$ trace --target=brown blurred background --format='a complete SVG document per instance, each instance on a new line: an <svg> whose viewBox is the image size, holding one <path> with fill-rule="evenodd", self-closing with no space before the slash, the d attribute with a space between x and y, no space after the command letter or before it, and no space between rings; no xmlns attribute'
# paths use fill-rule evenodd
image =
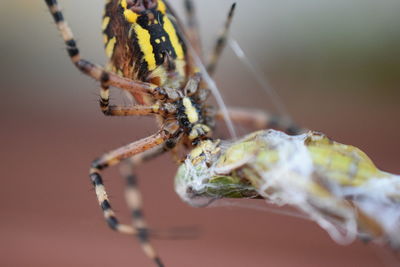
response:
<svg viewBox="0 0 400 267"><path fill-rule="evenodd" d="M134 238L120 235L109 230L104 223L87 176L90 162L104 152L153 133L156 129L152 118L106 118L99 112L97 84L77 71L69 61L62 42L43 1L19 0L1 0L0 7L1 148L0 223L0 266L153 266L143 254ZM325 133L338 141L360 147L384 170L400 173L399 156L400 74L400 1L345 0L335 1L300 0L281 1L237 0L238 6L231 33L271 85L278 93L289 112L299 124ZM177 226L198 225L203 232L198 239L184 241L158 240L154 242L167 266L386 266L400 265L390 252L373 245L365 245L358 241L349 246L336 245L316 224L300 219L250 209L222 208L194 209L183 204L173 192L173 179L176 167L167 155L140 167L139 173L148 221L154 229L164 229ZM273 106L246 67L227 49L224 54L216 79L228 105L241 106L273 110ZM103 1L60 0L85 57L99 63L105 62L100 30ZM210 47L219 27L223 23L231 1L196 0L206 49ZM123 218L129 221L124 205L122 180L115 169L106 172L105 179L114 204ZM181 0L171 1L181 15ZM121 92L115 91L113 96L118 99Z"/></svg>

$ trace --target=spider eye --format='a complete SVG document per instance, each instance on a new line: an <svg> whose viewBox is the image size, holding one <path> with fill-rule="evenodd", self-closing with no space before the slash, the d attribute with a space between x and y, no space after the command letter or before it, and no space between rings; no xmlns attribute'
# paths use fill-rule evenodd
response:
<svg viewBox="0 0 400 267"><path fill-rule="evenodd" d="M152 9L157 7L158 1L156 0L126 0L127 4L127 8L131 10L136 13L140 13L145 11L149 9Z"/></svg>

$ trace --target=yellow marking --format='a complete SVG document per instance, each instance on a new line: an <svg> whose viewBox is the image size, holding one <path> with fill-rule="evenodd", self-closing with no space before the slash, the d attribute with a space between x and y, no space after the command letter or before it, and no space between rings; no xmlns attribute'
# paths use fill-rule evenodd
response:
<svg viewBox="0 0 400 267"><path fill-rule="evenodd" d="M167 33L168 34L172 45L176 53L177 57L177 59L184 59L184 54L183 49L180 43L175 29L171 21L166 14L164 17L164 29ZM159 4L163 2L159 0Z"/></svg>
<svg viewBox="0 0 400 267"><path fill-rule="evenodd" d="M199 119L197 111L193 105L189 98L185 97L183 100L183 104L185 108L185 112L190 123L196 123Z"/></svg>
<svg viewBox="0 0 400 267"><path fill-rule="evenodd" d="M161 0L158 0L158 8L157 8L162 14L166 14L166 7L165 3Z"/></svg>
<svg viewBox="0 0 400 267"><path fill-rule="evenodd" d="M102 24L102 29L103 31L106 30L107 27L110 21L110 17L106 16L108 17L104 17Z"/></svg>
<svg viewBox="0 0 400 267"><path fill-rule="evenodd" d="M135 13L131 10L130 9L126 9L124 12L124 15L127 21L131 23L136 23L137 20L139 15Z"/></svg>
<svg viewBox="0 0 400 267"><path fill-rule="evenodd" d="M167 80L167 73L164 66L162 65L159 66L151 72L151 75L149 76L149 80L154 79L152 78L158 77L160 80L160 85L164 85L164 84Z"/></svg>
<svg viewBox="0 0 400 267"><path fill-rule="evenodd" d="M185 75L185 71L186 61L184 60L177 60L175 61L176 69L181 76L183 77L187 76Z"/></svg>
<svg viewBox="0 0 400 267"><path fill-rule="evenodd" d="M152 46L150 41L151 37L148 31L144 29L138 24L135 24L131 26L133 26L136 33L139 45L142 53L143 53L145 61L148 63L148 70L151 71L155 69L156 67L156 62L153 50L153 46Z"/></svg>
<svg viewBox="0 0 400 267"><path fill-rule="evenodd" d="M201 141L201 143L192 150L189 155L192 162L195 165L204 160L204 156L202 156L202 154L206 155L215 154L219 152L220 148L215 147L219 144L219 141L215 142L215 143L209 140L204 140L206 141Z"/></svg>
<svg viewBox="0 0 400 267"><path fill-rule="evenodd" d="M109 40L106 46L106 55L110 58L112 57L114 50L114 49L116 42L116 37L113 37L113 38Z"/></svg>
<svg viewBox="0 0 400 267"><path fill-rule="evenodd" d="M124 11L124 15L126 20L131 23L136 23L137 19L139 15L133 12L132 10L128 9L127 8L127 0L121 0L120 6L121 5L123 7Z"/></svg>
<svg viewBox="0 0 400 267"><path fill-rule="evenodd" d="M163 42L167 41L166 40L166 37L164 36L161 37Z"/></svg>
<svg viewBox="0 0 400 267"><path fill-rule="evenodd" d="M158 45L159 43L160 45L161 41L160 39L156 39L155 41Z"/></svg>
<svg viewBox="0 0 400 267"><path fill-rule="evenodd" d="M210 132L210 128L208 126L201 124L196 124L192 129L189 135L189 139L192 140L196 139L197 138L201 135L204 135L209 133Z"/></svg>
<svg viewBox="0 0 400 267"><path fill-rule="evenodd" d="M121 4L121 6L125 9L127 9L127 1L126 0L122 0L120 4Z"/></svg>
<svg viewBox="0 0 400 267"><path fill-rule="evenodd" d="M155 103L152 107L152 111L156 113L158 113L160 109L160 105L158 102L156 105Z"/></svg>
<svg viewBox="0 0 400 267"><path fill-rule="evenodd" d="M108 36L105 34L103 34L103 40L104 44L107 44L108 40Z"/></svg>

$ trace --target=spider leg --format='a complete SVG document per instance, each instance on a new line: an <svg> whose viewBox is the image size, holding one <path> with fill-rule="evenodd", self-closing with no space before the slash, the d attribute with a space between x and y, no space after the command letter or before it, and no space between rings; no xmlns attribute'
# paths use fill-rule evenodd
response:
<svg viewBox="0 0 400 267"><path fill-rule="evenodd" d="M184 2L184 6L186 14L187 20L187 31L186 33L189 41L192 46L196 52L201 58L202 56L202 51L200 39L200 34L196 12L195 6L192 0L185 0Z"/></svg>
<svg viewBox="0 0 400 267"><path fill-rule="evenodd" d="M153 260L160 267L163 265L155 250L150 243L144 227L139 229L127 225L121 224L117 218L111 206L103 181L101 176L101 172L108 167L115 165L126 159L142 153L165 143L173 134L178 126L173 124L171 124L166 126L158 132L150 136L134 142L105 154L101 157L93 162L90 171L90 178L93 184L99 204L103 212L104 217L110 228L121 233L134 234L138 236L142 246L147 256Z"/></svg>
<svg viewBox="0 0 400 267"><path fill-rule="evenodd" d="M143 115L158 114L160 107L158 104L150 105L135 105L131 107L118 106L114 105L110 105L109 86L104 84L102 84L100 91L100 100L99 102L101 110L106 116L130 116L139 115L137 116Z"/></svg>
<svg viewBox="0 0 400 267"><path fill-rule="evenodd" d="M158 93L157 86L152 84L133 80L121 77L113 73L107 71L102 67L94 64L84 59L82 59L78 48L71 29L65 21L59 5L56 0L45 0L46 3L51 13L59 31L65 43L67 51L71 60L78 69L83 73L108 86L113 86L135 93L141 93L156 94Z"/></svg>
<svg viewBox="0 0 400 267"><path fill-rule="evenodd" d="M217 64L224 48L225 48L226 43L229 29L231 24L236 5L234 2L231 7L226 21L224 27L218 37L213 50L209 58L207 66L207 70L211 77L214 74L216 67Z"/></svg>
<svg viewBox="0 0 400 267"><path fill-rule="evenodd" d="M134 169L145 161L147 161L158 156L167 151L163 146L159 146L152 149L148 150L129 159L123 162L121 166L121 171L122 175L126 180L126 186L125 195L128 207L130 210L133 221L133 225L137 232L137 236L141 244L143 249L148 256L153 259L157 262L158 266L162 266L161 261L156 257L156 253L154 249L149 242L149 232L147 224L144 215L142 207L142 198L137 182L137 178L134 172Z"/></svg>
<svg viewBox="0 0 400 267"><path fill-rule="evenodd" d="M136 105L128 107L122 106L110 105L109 103L109 99L108 88L107 90L101 89L100 98L99 104L100 104L101 111L107 116L141 116L155 114L159 114L160 112L160 106L159 104L147 105Z"/></svg>
<svg viewBox="0 0 400 267"><path fill-rule="evenodd" d="M290 120L284 117L276 115L270 114L261 110L254 109L238 108L228 108L228 113L233 122L249 127L257 129L261 129L272 128L278 129L290 134L294 135L303 133L307 131L306 129L300 127ZM223 115L221 111L218 111L216 115L216 119L223 120Z"/></svg>

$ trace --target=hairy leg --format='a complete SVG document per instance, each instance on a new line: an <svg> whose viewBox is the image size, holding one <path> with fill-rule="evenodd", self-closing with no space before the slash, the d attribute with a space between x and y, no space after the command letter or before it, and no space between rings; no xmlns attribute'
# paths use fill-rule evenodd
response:
<svg viewBox="0 0 400 267"><path fill-rule="evenodd" d="M90 177L94 187L99 204L103 212L104 217L110 228L122 233L130 233L138 236L143 249L148 257L152 259L159 266L163 266L159 257L147 238L147 235L142 234L147 231L137 230L137 227L128 226L120 223L115 214L112 208L103 182L101 172L108 167L115 165L128 158L139 154L161 145L169 138L169 134L164 128L160 131L152 136L147 137L105 154L101 157L93 162L92 167L90 170Z"/></svg>
<svg viewBox="0 0 400 267"><path fill-rule="evenodd" d="M223 50L225 48L229 30L232 20L236 4L234 3L231 7L226 21L224 26L221 32L218 37L213 50L209 58L207 65L207 70L211 77L214 74L216 67L218 63Z"/></svg>

